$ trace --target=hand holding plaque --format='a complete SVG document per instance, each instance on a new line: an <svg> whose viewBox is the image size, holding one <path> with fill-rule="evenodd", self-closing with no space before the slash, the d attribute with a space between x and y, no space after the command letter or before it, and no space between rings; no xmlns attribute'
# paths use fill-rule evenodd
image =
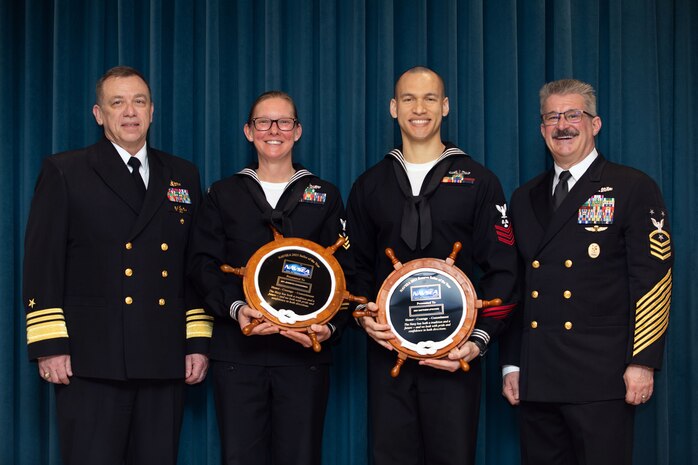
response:
<svg viewBox="0 0 698 465"><path fill-rule="evenodd" d="M227 265L221 265L222 272L238 274L243 278L243 289L249 306L262 313L263 318L254 320L242 330L244 334L249 335L253 328L266 320L282 328L306 331L312 342L313 350L317 352L321 351L321 345L311 328L312 324L325 324L330 321L346 300L366 304L366 299L362 297L355 297L346 290L346 283L343 271L333 254L347 240L341 236L332 246L325 248L309 240L298 238L285 238L273 228L274 240L266 244L254 253L243 268L234 268Z"/></svg>
<svg viewBox="0 0 698 465"><path fill-rule="evenodd" d="M379 323L389 325L396 337L388 342L399 352L395 367L391 371L392 377L397 377L403 364L407 358L423 360L447 356L448 352L464 343L474 328L477 315L476 309L501 304L500 298L489 301L478 300L473 285L466 275L453 264L462 247L461 242L456 242L450 255L444 260L429 258L416 259L403 264L397 258L391 248L386 249L386 254L392 262L394 270L385 280L379 291L377 300L378 310L377 314L373 314L369 311L354 311L354 317L370 316L375 317ZM465 371L469 370L468 362L460 359L461 368Z"/></svg>

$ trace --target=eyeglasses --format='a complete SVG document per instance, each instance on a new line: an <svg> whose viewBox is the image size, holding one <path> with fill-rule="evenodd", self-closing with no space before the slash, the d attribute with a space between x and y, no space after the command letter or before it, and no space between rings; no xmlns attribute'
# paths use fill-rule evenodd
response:
<svg viewBox="0 0 698 465"><path fill-rule="evenodd" d="M592 118L596 117L595 116L583 110L573 109L563 112L551 112L541 115L541 118L544 125L548 126L552 126L557 125L559 121L561 116L564 116L565 120L569 123L575 124L580 122L585 114Z"/></svg>
<svg viewBox="0 0 698 465"><path fill-rule="evenodd" d="M273 123L276 123L279 130L284 131L289 131L293 130L297 123L297 120L294 118L285 118L273 119L262 117L257 118L253 118L251 121L255 129L260 131L264 131L268 130L272 127Z"/></svg>

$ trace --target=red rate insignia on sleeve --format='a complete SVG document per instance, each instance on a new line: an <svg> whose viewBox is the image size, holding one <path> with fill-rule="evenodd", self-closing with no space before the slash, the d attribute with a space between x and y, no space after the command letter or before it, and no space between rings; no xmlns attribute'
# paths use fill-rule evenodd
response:
<svg viewBox="0 0 698 465"><path fill-rule="evenodd" d="M513 245L515 241L513 229L510 225L506 228L499 225L495 225L494 227L499 241L507 245Z"/></svg>
<svg viewBox="0 0 698 465"><path fill-rule="evenodd" d="M513 230L510 223L506 213L507 207L506 203L502 205L495 205L496 209L500 212L501 216L501 225L494 225L498 240L503 243L507 245L513 245L515 241Z"/></svg>

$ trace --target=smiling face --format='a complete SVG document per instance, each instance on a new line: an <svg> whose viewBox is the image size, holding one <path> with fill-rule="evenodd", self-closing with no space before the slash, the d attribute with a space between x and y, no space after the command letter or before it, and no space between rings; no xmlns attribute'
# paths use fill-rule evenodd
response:
<svg viewBox="0 0 698 465"><path fill-rule="evenodd" d="M449 109L448 98L444 96L444 87L440 78L434 73L428 70L413 72L408 72L402 75L396 84L395 96L390 103L390 112L393 118L396 118L404 141L421 143L425 142L440 141L440 131L442 120L448 113Z"/></svg>
<svg viewBox="0 0 698 465"><path fill-rule="evenodd" d="M254 144L260 161L278 161L286 158L290 160L294 143L300 139L302 132L302 128L299 122L291 131L281 131L277 123L273 123L269 129L263 131L255 129L252 122L247 122L244 127L244 132L247 139ZM296 118L292 104L288 100L278 97L273 97L259 101L251 113L252 118L268 118L274 120L285 118Z"/></svg>
<svg viewBox="0 0 698 465"><path fill-rule="evenodd" d="M138 76L128 76L126 77L112 77L105 80L102 86L102 91L98 103L93 106L93 114L98 124L103 126L105 136L111 141L124 149L133 155L144 146L149 126L152 121L154 109L148 87L144 81Z"/></svg>
<svg viewBox="0 0 698 465"><path fill-rule="evenodd" d="M601 128L601 119L597 116L592 117L584 114L581 121L577 123L569 123L562 115L556 125L547 126L541 123L541 133L557 165L566 169L582 161L592 150L595 146L595 137ZM579 94L552 94L546 100L542 108L542 114L553 112L560 113L575 109L589 111L586 107L584 97Z"/></svg>

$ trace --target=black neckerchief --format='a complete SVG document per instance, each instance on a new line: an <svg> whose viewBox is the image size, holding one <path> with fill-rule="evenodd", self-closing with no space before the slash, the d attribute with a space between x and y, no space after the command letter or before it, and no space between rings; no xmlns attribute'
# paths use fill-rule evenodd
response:
<svg viewBox="0 0 698 465"><path fill-rule="evenodd" d="M262 212L266 222L286 237L294 237L293 225L290 216L291 212L297 207L306 187L304 182L296 182L304 177L313 176L313 174L298 164L292 165L296 171L286 185L282 194L276 207L273 209L267 200L256 172L257 164L252 164L235 174L242 175L247 188L257 206Z"/></svg>
<svg viewBox="0 0 698 465"><path fill-rule="evenodd" d="M424 249L430 244L432 237L432 220L429 199L434 192L453 163L453 159L445 160L453 156L466 154L451 143L445 142L445 149L426 177L418 195L413 196L405 164L405 160L400 148L394 149L385 156L390 157L394 160L393 166L398 184L405 198L401 226L401 238L412 251L416 250L418 234L420 239L420 250Z"/></svg>

